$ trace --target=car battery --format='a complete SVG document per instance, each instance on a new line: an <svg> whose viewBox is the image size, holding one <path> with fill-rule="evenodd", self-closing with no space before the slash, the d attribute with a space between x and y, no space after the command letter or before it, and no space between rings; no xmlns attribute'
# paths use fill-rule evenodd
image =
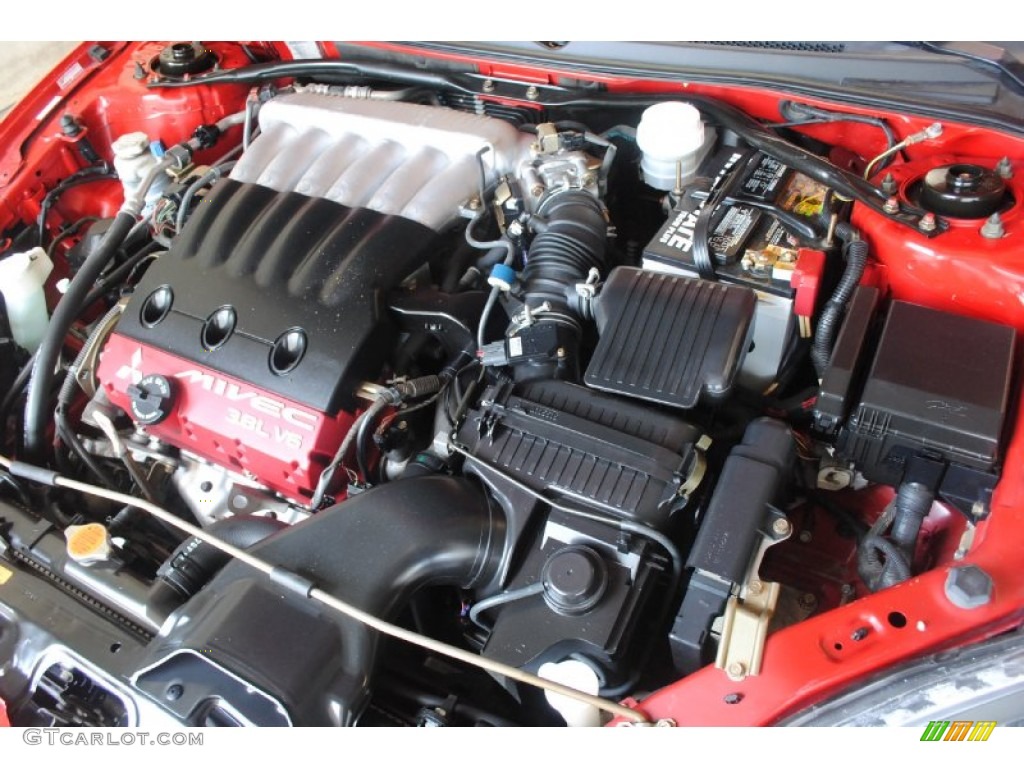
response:
<svg viewBox="0 0 1024 768"><path fill-rule="evenodd" d="M749 151L727 147L708 157L699 174L711 183L696 183L684 189L668 219L643 251L644 269L700 277L700 270L694 256L694 242L697 220L709 198L733 172L746 174L735 187L735 197L724 200L712 214L706 241L717 280L754 289L758 297L752 345L737 379L742 388L761 392L773 383L793 334L799 332L793 310L796 289L791 285L801 249L809 245L790 233L773 211L780 211L795 217L810 218L820 216L827 203L828 190L825 186L760 153L754 158Z"/></svg>

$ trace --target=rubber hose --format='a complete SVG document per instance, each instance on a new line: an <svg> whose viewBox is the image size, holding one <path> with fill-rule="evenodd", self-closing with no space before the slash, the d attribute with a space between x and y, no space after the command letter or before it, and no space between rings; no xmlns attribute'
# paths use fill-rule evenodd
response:
<svg viewBox="0 0 1024 768"><path fill-rule="evenodd" d="M148 604L157 613L166 616L170 608L176 607L198 592L231 558L220 550L194 537L191 537L178 546L161 568L151 590ZM239 548L247 549L285 528L287 524L272 518L248 515L237 515L219 520L206 529L222 540Z"/></svg>
<svg viewBox="0 0 1024 768"><path fill-rule="evenodd" d="M58 303L34 358L28 386L23 430L26 461L42 462L47 424L47 402L55 380L56 370L67 333L82 310L85 299L104 268L113 257L135 223L135 215L122 211L117 215L98 246L88 257L70 283L66 292Z"/></svg>
<svg viewBox="0 0 1024 768"><path fill-rule="evenodd" d="M869 248L865 241L853 238L857 236L854 230L848 228L846 232L850 237L844 249L846 264L843 274L836 288L819 317L811 349L811 358L819 380L823 377L829 363L835 339L848 304L863 275L866 266Z"/></svg>
<svg viewBox="0 0 1024 768"><path fill-rule="evenodd" d="M585 280L591 268L606 269L607 224L600 203L587 192L573 191L556 195L540 212L546 223L543 230L535 236L530 247L530 257L522 276L527 301L535 305L547 300L554 306L569 309L569 292L575 284Z"/></svg>

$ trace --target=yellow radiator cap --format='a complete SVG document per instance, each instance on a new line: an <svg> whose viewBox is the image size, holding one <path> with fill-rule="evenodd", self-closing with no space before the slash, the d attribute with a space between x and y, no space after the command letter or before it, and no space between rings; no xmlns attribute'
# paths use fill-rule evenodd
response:
<svg viewBox="0 0 1024 768"><path fill-rule="evenodd" d="M104 561L109 559L112 549L109 533L106 527L99 523L91 523L83 525L69 526L65 531L68 555L72 560L84 564Z"/></svg>

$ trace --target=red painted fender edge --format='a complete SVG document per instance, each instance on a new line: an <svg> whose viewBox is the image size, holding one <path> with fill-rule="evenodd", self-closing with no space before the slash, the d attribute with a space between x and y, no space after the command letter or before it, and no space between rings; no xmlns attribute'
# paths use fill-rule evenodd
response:
<svg viewBox="0 0 1024 768"><path fill-rule="evenodd" d="M0 727L10 727L10 723L8 719L6 714L6 710L4 702L0 699Z"/></svg>

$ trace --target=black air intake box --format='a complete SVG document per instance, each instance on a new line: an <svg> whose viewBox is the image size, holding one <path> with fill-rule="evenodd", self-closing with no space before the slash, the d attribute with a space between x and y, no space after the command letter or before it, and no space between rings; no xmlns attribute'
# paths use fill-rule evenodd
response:
<svg viewBox="0 0 1024 768"><path fill-rule="evenodd" d="M679 489L693 472L698 428L636 403L619 400L567 382L539 381L511 393L508 385L489 388L480 407L469 411L458 438L474 457L552 499L594 509L659 528L667 522Z"/></svg>
<svg viewBox="0 0 1024 768"><path fill-rule="evenodd" d="M681 408L693 408L702 400L715 401L727 397L750 344L756 299L753 289L627 267L614 269L594 305L600 339L585 375L585 383L591 387Z"/></svg>

